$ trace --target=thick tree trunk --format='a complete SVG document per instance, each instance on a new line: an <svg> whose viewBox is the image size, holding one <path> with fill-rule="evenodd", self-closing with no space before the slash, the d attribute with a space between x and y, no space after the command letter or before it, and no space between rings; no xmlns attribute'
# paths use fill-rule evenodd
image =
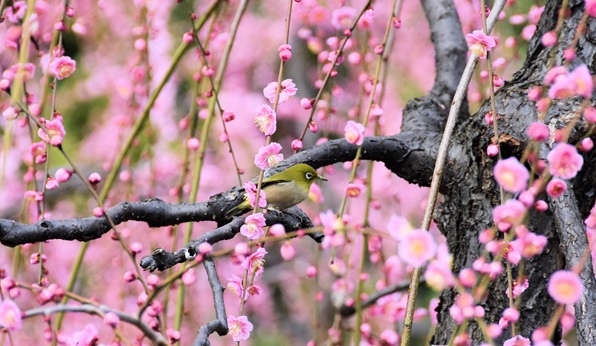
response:
<svg viewBox="0 0 596 346"><path fill-rule="evenodd" d="M447 240L450 252L454 255L454 272L471 267L474 260L482 256L484 248L478 241L478 236L481 231L492 226L492 208L499 204L499 192L493 178L493 169L496 159L486 156L486 149L494 135L492 127L483 122L484 116L491 108L487 101L477 114L460 123L454 136L456 146L468 149L460 155L467 155L467 160L457 160L469 164L464 175L458 180L449 180L442 189L446 199L436 212L435 218ZM529 338L533 330L540 326L546 326L551 318L556 307L546 290L548 278L554 271L576 265L579 259L568 252L568 228L576 229L578 237L586 237L584 221L593 205L596 186L596 156L593 151L584 155L585 162L579 177L569 182L573 193L562 197L566 202L546 200L546 196L538 196L549 203L549 210L544 213L532 212L528 226L530 230L548 237L548 244L541 255L525 263L524 272L529 281L529 288L521 295L520 304L521 318L514 332ZM551 49L540 44L540 36L556 27L560 1L549 1L528 50L528 58L523 68L503 87L496 93L496 107L498 115L499 141L503 157L521 156L529 141L525 132L529 124L537 120L538 113L534 103L528 100L527 93L530 88L541 85L549 64ZM487 296L483 303L486 323L498 323L502 312L510 305L506 295L507 279L504 273L491 283ZM453 290L443 292L438 310L439 322L432 344L448 344L457 325L448 312L458 294ZM562 29L559 44L556 48L556 65L562 65L562 51L569 47L584 11L583 1L570 1L568 15ZM553 101L544 122L552 128L561 128L567 125L582 101L579 97ZM577 57L569 66L570 70L581 64L586 64L594 75L596 23L591 17L588 21L588 30L579 41L576 51ZM593 307L596 302L592 293L585 291L593 290L592 264L589 260L581 278L585 280L584 300ZM584 329L578 317L578 337L581 345L596 345L593 331ZM475 346L485 340L477 325L471 322L467 329ZM581 121L570 134L569 143L576 143L579 137L587 133L587 124ZM498 344L513 336L510 329L503 332ZM546 153L552 144L543 144L541 154ZM560 340L560 331L556 331L554 338L555 343ZM513 278L517 277L518 267L513 265ZM576 307L576 315L587 314Z"/></svg>

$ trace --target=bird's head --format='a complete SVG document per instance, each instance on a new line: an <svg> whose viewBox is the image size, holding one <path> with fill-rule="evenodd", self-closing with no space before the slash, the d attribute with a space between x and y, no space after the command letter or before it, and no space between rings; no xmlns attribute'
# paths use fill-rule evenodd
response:
<svg viewBox="0 0 596 346"><path fill-rule="evenodd" d="M315 169L309 165L301 163L290 167L281 173L285 175L284 180L295 181L299 185L305 187L309 189L313 182L317 180L322 180L326 181L327 179L317 173Z"/></svg>

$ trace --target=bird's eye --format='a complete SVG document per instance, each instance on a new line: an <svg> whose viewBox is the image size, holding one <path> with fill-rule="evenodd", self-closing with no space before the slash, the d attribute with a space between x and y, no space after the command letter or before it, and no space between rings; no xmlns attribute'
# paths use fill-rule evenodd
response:
<svg viewBox="0 0 596 346"><path fill-rule="evenodd" d="M305 176L307 180L311 180L313 178L313 174L309 172L307 172Z"/></svg>

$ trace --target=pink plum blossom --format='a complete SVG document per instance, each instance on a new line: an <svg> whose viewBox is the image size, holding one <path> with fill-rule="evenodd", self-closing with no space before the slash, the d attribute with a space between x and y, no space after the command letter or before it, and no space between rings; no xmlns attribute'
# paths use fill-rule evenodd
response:
<svg viewBox="0 0 596 346"><path fill-rule="evenodd" d="M244 296L244 300L247 300L248 296L244 291L243 283L242 282L242 278L232 274L228 279L228 283L226 287L229 291L230 291L240 299L243 299L240 297Z"/></svg>
<svg viewBox="0 0 596 346"><path fill-rule="evenodd" d="M301 107L305 110L308 110L312 108L313 106L313 101L310 99L306 98L302 98L300 101L300 103Z"/></svg>
<svg viewBox="0 0 596 346"><path fill-rule="evenodd" d="M594 143L592 139L588 137L589 138L585 138L580 142L580 146L579 149L583 152L587 152L593 149L594 145Z"/></svg>
<svg viewBox="0 0 596 346"><path fill-rule="evenodd" d="M207 255L211 253L213 248L211 244L207 242L202 242L198 247L198 252L203 255Z"/></svg>
<svg viewBox="0 0 596 346"><path fill-rule="evenodd" d="M542 36L541 41L544 46L549 47L554 46L557 41L556 31L551 31L546 33Z"/></svg>
<svg viewBox="0 0 596 346"><path fill-rule="evenodd" d="M245 259L241 264L244 269L249 271L250 274L254 273L257 275L261 274L263 271L264 257L268 252L263 248L259 248Z"/></svg>
<svg viewBox="0 0 596 346"><path fill-rule="evenodd" d="M59 187L59 185L58 181L54 178L50 176L48 176L46 180L46 185L45 183L46 189L51 190L55 189Z"/></svg>
<svg viewBox="0 0 596 346"><path fill-rule="evenodd" d="M497 181L506 191L514 193L521 192L527 185L529 177L529 173L525 166L518 161L516 157L510 157L510 158L498 161L494 168L494 176Z"/></svg>
<svg viewBox="0 0 596 346"><path fill-rule="evenodd" d="M590 98L592 94L593 88L593 80L589 70L586 65L580 65L570 74L570 78L574 79L575 85L575 91L577 94L586 98Z"/></svg>
<svg viewBox="0 0 596 346"><path fill-rule="evenodd" d="M499 322L499 326L503 329L504 329L511 323L516 323L519 319L519 315L520 315L518 310L514 308L508 308L503 312L502 317Z"/></svg>
<svg viewBox="0 0 596 346"><path fill-rule="evenodd" d="M484 311L476 308L475 304L474 299L470 293L464 292L457 297L454 304L450 308L449 312L452 318L459 324L463 322L467 319L484 316ZM480 306L477 307L481 308Z"/></svg>
<svg viewBox="0 0 596 346"><path fill-rule="evenodd" d="M583 165L583 157L579 154L574 146L566 143L559 143L548 153L547 158L549 162L549 170L552 175L564 179L571 179L575 177Z"/></svg>
<svg viewBox="0 0 596 346"><path fill-rule="evenodd" d="M596 109L591 107L588 107L584 112L584 117L586 120L587 121L592 123L596 123Z"/></svg>
<svg viewBox="0 0 596 346"><path fill-rule="evenodd" d="M11 332L16 332L22 329L22 320L21 311L19 307L10 299L4 299L0 304L0 326L1 326Z"/></svg>
<svg viewBox="0 0 596 346"><path fill-rule="evenodd" d="M200 147L200 141L198 138L192 137L187 140L187 148L192 151L195 151L199 149Z"/></svg>
<svg viewBox="0 0 596 346"><path fill-rule="evenodd" d="M531 346L530 340L522 336L518 335L514 337L507 340L503 343L503 346Z"/></svg>
<svg viewBox="0 0 596 346"><path fill-rule="evenodd" d="M548 84L551 80L555 81L548 91L548 96L552 99L562 99L578 95L588 98L592 96L593 84L592 77L586 65L581 65L570 73L563 67L554 68L546 74L545 81Z"/></svg>
<svg viewBox="0 0 596 346"><path fill-rule="evenodd" d="M38 129L38 136L43 140L48 143L49 143L53 146L60 146L64 137L66 133L62 123L62 119L59 117L45 123L45 129L47 130L41 129L43 128Z"/></svg>
<svg viewBox="0 0 596 346"><path fill-rule="evenodd" d="M287 261L293 259L296 253L296 250L294 246L288 241L287 241L281 246L280 250L280 253L283 259Z"/></svg>
<svg viewBox="0 0 596 346"><path fill-rule="evenodd" d="M269 230L269 235L277 237L281 237L285 235L286 234L284 226L281 224L275 224L271 226Z"/></svg>
<svg viewBox="0 0 596 346"><path fill-rule="evenodd" d="M347 123L344 129L345 133L345 138L349 143L357 145L362 145L364 138L364 133L365 129L363 125L351 120L347 122Z"/></svg>
<svg viewBox="0 0 596 346"><path fill-rule="evenodd" d="M435 241L428 231L421 229L417 229L408 233L403 237L402 237L398 246L398 254L401 260L415 267L419 267L423 265L436 254L437 246Z"/></svg>
<svg viewBox="0 0 596 346"><path fill-rule="evenodd" d="M538 122L533 122L528 128L527 133L530 138L536 141L543 142L549 139L550 135L550 130L546 124Z"/></svg>
<svg viewBox="0 0 596 346"><path fill-rule="evenodd" d="M329 210L325 212L320 214L319 216L321 223L323 226L323 231L326 235L330 235L332 234L342 226L341 224L341 220L339 220L333 211Z"/></svg>
<svg viewBox="0 0 596 346"><path fill-rule="evenodd" d="M64 168L60 168L56 171L55 176L56 180L61 183L63 182L67 182L69 180L73 173L73 171Z"/></svg>
<svg viewBox="0 0 596 346"><path fill-rule="evenodd" d="M505 204L495 207L493 211L493 220L497 227L501 231L507 231L510 227L520 225L522 222L526 212L526 207L519 200L511 199L507 201L506 200Z"/></svg>
<svg viewBox="0 0 596 346"><path fill-rule="evenodd" d="M464 268L466 269L461 270L458 276L459 281L462 286L470 288L471 287L475 284L477 279L475 273L472 269L468 268Z"/></svg>
<svg viewBox="0 0 596 346"><path fill-rule="evenodd" d="M276 114L271 107L267 105L263 105L256 113L254 120L257 127L264 135L269 136L275 133L277 121L276 120Z"/></svg>
<svg viewBox="0 0 596 346"><path fill-rule="evenodd" d="M546 74L544 78L544 83L546 84L550 84L556 80L559 76L566 76L570 73L569 72L565 66L558 66L551 68Z"/></svg>
<svg viewBox="0 0 596 346"><path fill-rule="evenodd" d="M189 269L182 275L181 279L184 284L185 285L189 286L194 284L197 280L197 276L194 269Z"/></svg>
<svg viewBox="0 0 596 346"><path fill-rule="evenodd" d="M434 260L428 265L424 274L424 277L427 284L434 289L439 292L445 289L454 285L455 279L451 270L451 265L449 261L444 261Z"/></svg>
<svg viewBox="0 0 596 346"><path fill-rule="evenodd" d="M487 148L487 155L491 157L492 157L496 156L499 152L499 147L495 144L490 144Z"/></svg>
<svg viewBox="0 0 596 346"><path fill-rule="evenodd" d="M53 60L49 65L48 70L49 74L56 77L59 80L69 77L76 69L76 61L67 56L63 56Z"/></svg>
<svg viewBox="0 0 596 346"><path fill-rule="evenodd" d="M278 48L279 54L279 56L282 61L287 61L291 59L292 56L291 47L292 49L291 45L287 44L283 44Z"/></svg>
<svg viewBox="0 0 596 346"><path fill-rule="evenodd" d="M332 14L331 23L333 27L339 30L349 29L357 15L357 10L351 7L344 6L340 8L333 11Z"/></svg>
<svg viewBox="0 0 596 346"><path fill-rule="evenodd" d="M23 64L16 64L12 66L11 66L10 70L13 74L13 79L17 74L18 73L22 73L23 75L23 82L27 82L32 80L35 74L35 65L31 63L25 63Z"/></svg>
<svg viewBox="0 0 596 346"><path fill-rule="evenodd" d="M30 151L35 160L36 165L37 164L41 164L46 162L47 156L47 150L45 142L35 142L30 145Z"/></svg>
<svg viewBox="0 0 596 346"><path fill-rule="evenodd" d="M381 333L380 338L382 345L393 346L398 344L400 339L400 337L394 330L390 329L386 329Z"/></svg>
<svg viewBox="0 0 596 346"><path fill-rule="evenodd" d="M255 240L263 236L265 233L262 227L266 226L266 222L262 213L256 213L246 217L245 222L243 226L241 226L240 233L246 237L251 240Z"/></svg>
<svg viewBox="0 0 596 346"><path fill-rule="evenodd" d="M348 184L345 189L346 195L353 198L358 197L366 187L362 184L357 182L349 184Z"/></svg>
<svg viewBox="0 0 596 346"><path fill-rule="evenodd" d="M96 327L92 324L87 324L83 330L76 332L70 337L69 344L76 345L94 345L98 341L99 337L99 333Z"/></svg>
<svg viewBox="0 0 596 346"><path fill-rule="evenodd" d="M596 17L596 0L586 0L585 3L585 10L590 16L595 17Z"/></svg>
<svg viewBox="0 0 596 346"><path fill-rule="evenodd" d="M517 281L513 281L513 285L512 289L513 297L514 299L518 297L521 294L529 287L529 283L527 279L527 277L521 284ZM509 297L509 290L507 289L505 291L507 297Z"/></svg>
<svg viewBox="0 0 596 346"><path fill-rule="evenodd" d="M281 82L281 89L279 93L279 99L278 103L282 103L289 100L289 98L297 93L297 89L295 84L293 83L292 79L287 79ZM266 98L272 103L274 103L277 90L277 82L271 82L264 88L263 93Z"/></svg>
<svg viewBox="0 0 596 346"><path fill-rule="evenodd" d="M302 141L298 139L294 139L291 143L291 147L294 151L298 151L302 149L303 147L303 143Z"/></svg>
<svg viewBox="0 0 596 346"><path fill-rule="evenodd" d="M13 107L7 107L3 112L2 114L5 119L8 120L13 120L17 118L19 114L19 110L17 108Z"/></svg>
<svg viewBox="0 0 596 346"><path fill-rule="evenodd" d="M518 238L511 242L510 243L511 248L515 251L521 254L524 258L530 258L539 254L542 252L547 243L547 237L533 233L534 232L529 232L520 236L518 233Z"/></svg>
<svg viewBox="0 0 596 346"><path fill-rule="evenodd" d="M555 198L559 197L567 190L567 186L565 182L562 179L552 178L547 185L547 192L550 196Z"/></svg>
<svg viewBox="0 0 596 346"><path fill-rule="evenodd" d="M117 328L115 327L119 324L120 320L119 316L115 313L113 312L109 312L104 315L104 323L109 326L113 328Z"/></svg>
<svg viewBox="0 0 596 346"><path fill-rule="evenodd" d="M574 272L563 270L559 270L551 275L547 288L550 296L559 304L574 304L580 299L582 292L583 286L578 275Z"/></svg>
<svg viewBox="0 0 596 346"><path fill-rule="evenodd" d="M251 181L244 183L243 186L244 188L250 204L253 208L255 207L255 203L256 197L257 186ZM261 189L259 194L260 196L258 203L258 207L261 208L265 208L267 204L266 199L266 195L265 190Z"/></svg>
<svg viewBox="0 0 596 346"><path fill-rule="evenodd" d="M488 51L492 48L496 46L495 39L491 37L486 35L483 31L479 30L474 30L473 32L466 35L466 39L471 52L477 54L480 59L486 59Z"/></svg>
<svg viewBox="0 0 596 346"><path fill-rule="evenodd" d="M246 340L250 337L250 333L253 329L253 325L248 320L247 316L242 316L236 317L232 315L228 315L227 321L229 328L229 333L232 337L235 342L238 342Z"/></svg>
<svg viewBox="0 0 596 346"><path fill-rule="evenodd" d="M259 168L263 170L276 165L283 160L283 154L281 154L282 147L279 143L273 142L268 145L260 148L255 158L255 165Z"/></svg>

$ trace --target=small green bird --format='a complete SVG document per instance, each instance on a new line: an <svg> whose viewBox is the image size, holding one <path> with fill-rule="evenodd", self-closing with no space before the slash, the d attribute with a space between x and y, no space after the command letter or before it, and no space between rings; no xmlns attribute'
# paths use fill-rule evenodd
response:
<svg viewBox="0 0 596 346"><path fill-rule="evenodd" d="M262 184L262 189L266 194L267 208L272 208L280 210L286 209L298 204L307 198L312 184L316 180L322 180L327 181L327 179L319 175L314 168L306 164L298 164L288 168L283 171L263 179ZM252 209L246 194L243 202L231 209L226 213L226 217L230 217L242 214Z"/></svg>

